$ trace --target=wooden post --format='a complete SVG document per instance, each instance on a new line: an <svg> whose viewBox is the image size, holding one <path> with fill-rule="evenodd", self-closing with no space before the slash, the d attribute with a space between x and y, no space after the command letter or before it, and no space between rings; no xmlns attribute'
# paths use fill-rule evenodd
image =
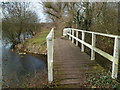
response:
<svg viewBox="0 0 120 90"><path fill-rule="evenodd" d="M53 55L54 41L54 29L52 29L50 33L48 35L46 39L47 39L47 57L48 71L48 81L50 84L53 80Z"/></svg>
<svg viewBox="0 0 120 90"><path fill-rule="evenodd" d="M85 32L82 31L82 41L84 41L85 37ZM84 52L84 46L81 42L81 52Z"/></svg>
<svg viewBox="0 0 120 90"><path fill-rule="evenodd" d="M72 34L74 37L74 30L72 30ZM72 43L74 43L74 38L72 38Z"/></svg>
<svg viewBox="0 0 120 90"><path fill-rule="evenodd" d="M71 36L69 36L69 40L71 40ZM72 30L73 29L70 29L70 35Z"/></svg>
<svg viewBox="0 0 120 90"><path fill-rule="evenodd" d="M95 53L94 49L96 41L96 36L93 32L92 34L92 43L91 56L91 60L95 60Z"/></svg>
<svg viewBox="0 0 120 90"><path fill-rule="evenodd" d="M76 31L76 36L78 39L78 31ZM76 46L78 46L78 41L76 39Z"/></svg>
<svg viewBox="0 0 120 90"><path fill-rule="evenodd" d="M115 60L114 59L112 64L112 78L115 79L117 78L117 74L118 74L118 61L119 61L119 43L120 43L120 41L117 35L117 37L115 37L115 41L114 41L114 52L113 55L116 58ZM117 62L115 63L115 62ZM116 63L117 63L117 64Z"/></svg>

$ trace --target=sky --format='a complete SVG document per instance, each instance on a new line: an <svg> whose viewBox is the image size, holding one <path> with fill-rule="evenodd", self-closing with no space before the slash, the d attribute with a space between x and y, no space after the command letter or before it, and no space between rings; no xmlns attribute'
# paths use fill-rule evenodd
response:
<svg viewBox="0 0 120 90"><path fill-rule="evenodd" d="M31 7L31 10L35 11L37 14L40 20L40 22L46 22L46 14L44 13L42 4L41 4L37 2L31 2L30 9Z"/></svg>
<svg viewBox="0 0 120 90"><path fill-rule="evenodd" d="M40 22L46 22L47 15L44 13L42 4L40 4L40 2L32 2L33 0L30 1L30 10L35 11L38 16ZM2 14L0 14L1 17L2 17ZM1 12L2 10L0 10ZM41 3L43 3L41 2ZM1 1L0 1L1 2ZM1 9L1 8L0 8Z"/></svg>

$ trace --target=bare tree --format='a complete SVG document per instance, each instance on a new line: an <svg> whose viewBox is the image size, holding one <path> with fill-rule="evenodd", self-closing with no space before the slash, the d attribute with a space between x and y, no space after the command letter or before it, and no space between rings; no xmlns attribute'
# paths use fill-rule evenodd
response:
<svg viewBox="0 0 120 90"><path fill-rule="evenodd" d="M45 7L44 10L45 13L47 13L48 17L53 21L56 27L60 27L57 25L59 24L60 26L60 24L63 20L64 23L63 18L64 10L66 5L65 4L65 3L51 2L43 2L43 6ZM58 28L58 29L59 29L60 28Z"/></svg>
<svg viewBox="0 0 120 90"><path fill-rule="evenodd" d="M3 35L4 39L8 41L13 43L13 47L17 44L21 42L21 35L25 32L31 32L33 28L30 27L33 27L34 24L37 23L37 15L29 9L29 7L30 3L22 2L8 2L6 3L2 3L3 13Z"/></svg>

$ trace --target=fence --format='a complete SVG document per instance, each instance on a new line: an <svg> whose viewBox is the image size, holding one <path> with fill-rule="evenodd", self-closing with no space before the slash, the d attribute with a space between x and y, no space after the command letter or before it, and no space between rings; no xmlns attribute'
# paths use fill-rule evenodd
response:
<svg viewBox="0 0 120 90"><path fill-rule="evenodd" d="M117 78L118 70L119 53L120 47L119 48L120 44L120 36L107 34L100 33L88 31L76 29L69 28L65 28L63 31L63 36L69 35L67 36L69 36L69 40L73 40L72 41L73 44L75 39L76 41L76 46L78 46L78 42L82 43L81 44L81 51L84 52L84 46L85 46L91 49L91 60L95 60L95 52L101 55L106 58L112 62L112 78L115 79ZM96 41L96 35L103 36L107 37L114 38L114 50L113 55L111 55L95 47ZM93 34L92 35L92 45L88 44L90 43L85 42L85 33ZM82 38L81 41L78 37L78 32L81 32L82 34ZM75 33L76 31L76 36L74 35Z"/></svg>

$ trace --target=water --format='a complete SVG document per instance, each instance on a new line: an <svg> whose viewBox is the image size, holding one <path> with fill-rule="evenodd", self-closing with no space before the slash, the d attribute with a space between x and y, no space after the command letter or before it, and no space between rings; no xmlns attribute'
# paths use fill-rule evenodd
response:
<svg viewBox="0 0 120 90"><path fill-rule="evenodd" d="M24 77L24 76L29 74L32 77L34 77L35 73L38 72L42 72L46 70L46 64L45 60L42 60L42 58L39 58L35 56L27 54L23 55L19 55L18 53L14 52L11 51L7 45L7 48L2 48L2 61L3 65L2 63L3 75L3 79L4 81L8 80L8 83L7 81L6 83L10 86L11 86L19 83L22 77ZM9 81L10 80L12 81L9 82Z"/></svg>

